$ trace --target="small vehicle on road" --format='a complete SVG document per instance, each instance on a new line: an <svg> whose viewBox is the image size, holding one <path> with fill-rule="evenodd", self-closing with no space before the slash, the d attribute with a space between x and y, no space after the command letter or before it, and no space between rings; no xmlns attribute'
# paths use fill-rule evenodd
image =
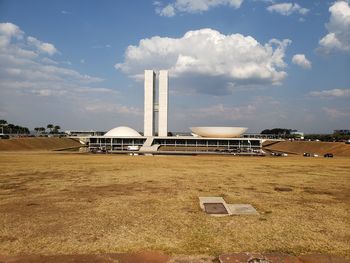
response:
<svg viewBox="0 0 350 263"><path fill-rule="evenodd" d="M323 155L325 156L323 157L328 158L333 158L333 154L331 153L327 153Z"/></svg>

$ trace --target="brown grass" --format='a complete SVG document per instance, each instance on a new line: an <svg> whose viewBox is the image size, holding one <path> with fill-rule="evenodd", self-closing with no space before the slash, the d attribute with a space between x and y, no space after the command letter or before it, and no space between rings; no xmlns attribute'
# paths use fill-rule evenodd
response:
<svg viewBox="0 0 350 263"><path fill-rule="evenodd" d="M286 141L281 141L283 142L278 142L269 146L265 147L265 149L276 151L280 151L289 153L302 154L306 152L318 154L323 156L326 153L333 153L335 156L350 157L350 144L346 144L343 142L324 142L292 141L294 142ZM269 142L265 142L265 144L269 145Z"/></svg>
<svg viewBox="0 0 350 263"><path fill-rule="evenodd" d="M73 139L69 138L62 138L32 137L34 138L28 137L18 138L4 139L0 140L0 151L16 151L49 150L57 150L66 148L77 147L81 146L78 140Z"/></svg>
<svg viewBox="0 0 350 263"><path fill-rule="evenodd" d="M314 253L329 253L350 257L349 244L350 161L347 157L330 159L293 157L289 158L247 157L175 157L159 156L155 157L112 155L98 155L63 153L32 153L0 153L0 254L36 253L45 254L69 254L138 251L146 249L159 250L173 254L200 254L217 255L224 252L239 252L243 251L266 252L277 251L295 254ZM199 209L198 196L223 196L228 203L250 203L260 212L260 216L209 217ZM275 191L289 187L292 191Z"/></svg>

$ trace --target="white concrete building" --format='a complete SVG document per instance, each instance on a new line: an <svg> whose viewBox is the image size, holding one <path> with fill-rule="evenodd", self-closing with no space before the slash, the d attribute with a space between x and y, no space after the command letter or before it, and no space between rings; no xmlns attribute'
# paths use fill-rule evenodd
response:
<svg viewBox="0 0 350 263"><path fill-rule="evenodd" d="M168 132L168 71L162 69L159 73L159 106L158 113L158 136L167 136Z"/></svg>
<svg viewBox="0 0 350 263"><path fill-rule="evenodd" d="M145 70L144 73L144 136L154 136L155 132L155 112L154 108L155 100L155 93L156 75L154 71L152 70Z"/></svg>
<svg viewBox="0 0 350 263"><path fill-rule="evenodd" d="M193 136L168 136L168 71L162 70L157 74L152 70L144 70L144 134L143 136L135 130L131 128L123 126L117 127L110 130L103 136L93 136L89 137L89 151L94 152L125 153L135 152L135 154L187 154L191 155L198 154L224 154L257 155L262 154L262 140L259 138L242 138L242 134L248 129L244 127L191 127ZM158 136L155 136L156 121L156 117L158 117ZM158 75L158 86L156 80Z"/></svg>
<svg viewBox="0 0 350 263"><path fill-rule="evenodd" d="M158 112L158 136L167 136L168 130L168 71L162 69L159 73L158 90L158 101L156 101L156 73L152 70L145 70L144 75L144 136L148 137L155 135L155 113Z"/></svg>

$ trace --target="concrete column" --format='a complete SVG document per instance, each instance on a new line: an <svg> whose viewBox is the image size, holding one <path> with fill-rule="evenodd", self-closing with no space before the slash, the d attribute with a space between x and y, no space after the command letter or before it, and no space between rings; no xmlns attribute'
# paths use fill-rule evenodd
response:
<svg viewBox="0 0 350 263"><path fill-rule="evenodd" d="M167 136L168 132L168 71L166 70L162 70L160 71L159 72L159 103L158 124L158 136Z"/></svg>
<svg viewBox="0 0 350 263"><path fill-rule="evenodd" d="M152 70L145 70L144 73L144 136L154 136L155 127L154 122L154 107L155 85L155 72Z"/></svg>

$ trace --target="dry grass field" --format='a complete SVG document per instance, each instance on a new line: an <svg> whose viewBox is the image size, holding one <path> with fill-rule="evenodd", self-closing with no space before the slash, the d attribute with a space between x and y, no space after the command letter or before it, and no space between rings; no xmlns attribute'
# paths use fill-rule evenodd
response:
<svg viewBox="0 0 350 263"><path fill-rule="evenodd" d="M313 142L303 141L292 141L294 142L286 141L282 141L273 144L269 146L265 147L265 149L275 151L285 152L297 154L302 154L306 152L310 153L314 153L322 156L326 153L332 153L336 156L346 157L350 157L350 144L346 144L343 142L319 142L311 141Z"/></svg>
<svg viewBox="0 0 350 263"><path fill-rule="evenodd" d="M306 253L326 253L340 255L350 258L350 158L335 158L331 159L294 157L281 158L259 157L181 157L159 156L155 157L41 152L0 152L0 254L64 254L118 252L150 250L159 250L172 254L198 254L217 255L224 252L240 252L245 251L264 252L279 251L298 255ZM199 209L198 196L223 196L228 203L250 203L260 212L260 216L209 217ZM288 188L292 191L276 191L276 187Z"/></svg>
<svg viewBox="0 0 350 263"><path fill-rule="evenodd" d="M57 150L61 149L77 147L81 146L78 140L73 139L69 138L60 138L54 137L50 138L46 137L24 137L22 138L15 138L0 140L0 151L26 151L53 150Z"/></svg>

